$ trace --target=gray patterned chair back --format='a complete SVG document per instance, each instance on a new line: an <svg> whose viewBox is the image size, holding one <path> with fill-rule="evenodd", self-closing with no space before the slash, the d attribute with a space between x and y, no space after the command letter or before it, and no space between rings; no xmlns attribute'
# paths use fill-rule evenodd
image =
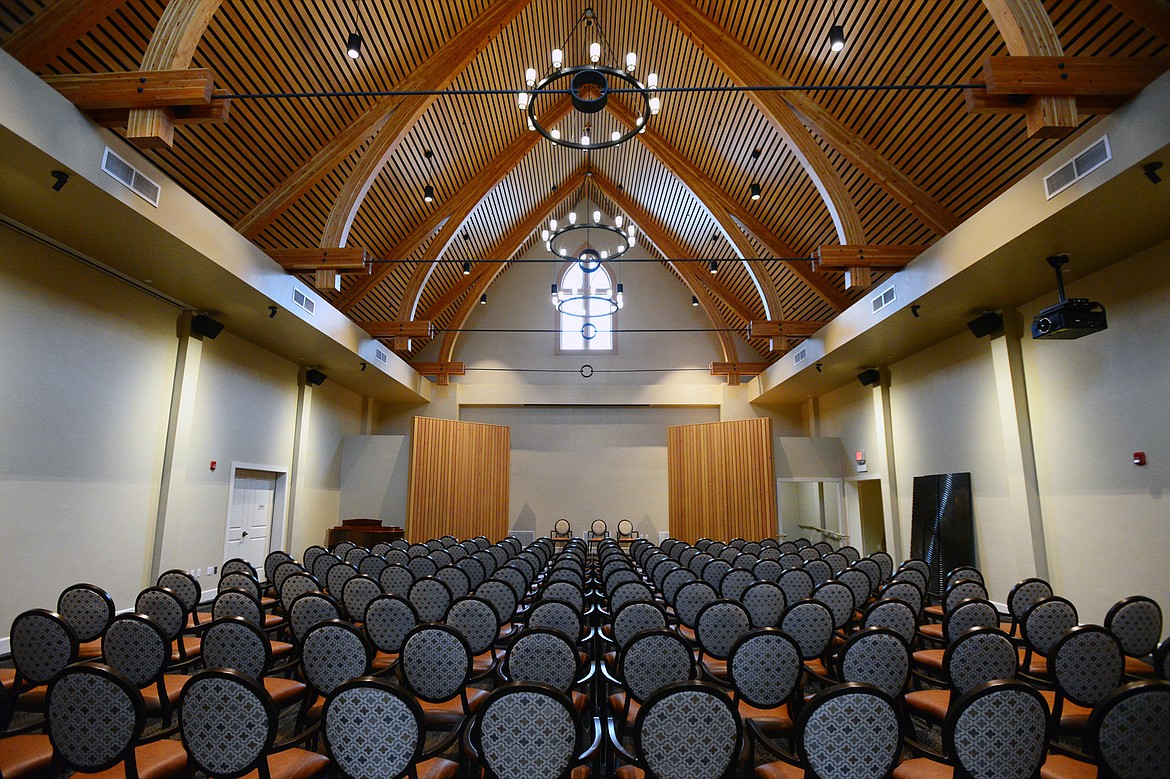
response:
<svg viewBox="0 0 1170 779"><path fill-rule="evenodd" d="M1017 623L1022 622L1025 613L1040 599L1054 595L1051 585L1047 581L1037 578L1027 578L1017 583L1010 592L1007 601L1008 611Z"/></svg>
<svg viewBox="0 0 1170 779"><path fill-rule="evenodd" d="M358 574L356 567L345 562L341 562L330 567L325 580L327 591L330 595L339 601L341 600L345 583Z"/></svg>
<svg viewBox="0 0 1170 779"><path fill-rule="evenodd" d="M797 552L785 552L777 559L785 570L792 570L801 569L805 561Z"/></svg>
<svg viewBox="0 0 1170 779"><path fill-rule="evenodd" d="M928 588L928 574L923 573L916 567L904 567L893 576L893 581L907 581L913 583L921 592L925 593Z"/></svg>
<svg viewBox="0 0 1170 779"><path fill-rule="evenodd" d="M1131 596L1115 604L1109 611L1105 620L1105 627L1116 636L1126 655L1139 658L1151 655L1156 651L1162 631L1163 622L1161 609L1155 601L1145 596Z"/></svg>
<svg viewBox="0 0 1170 779"><path fill-rule="evenodd" d="M318 557L324 554L328 554L330 550L318 545L312 545L304 550L302 557L302 562L307 570L311 570L314 563Z"/></svg>
<svg viewBox="0 0 1170 779"><path fill-rule="evenodd" d="M782 554L777 546L766 546L761 550L760 555L761 560L766 560L778 562Z"/></svg>
<svg viewBox="0 0 1170 779"><path fill-rule="evenodd" d="M254 625L259 626L263 624L264 617L263 610L258 599L245 590L234 588L220 588L212 604L212 620L230 617L237 617L242 618Z"/></svg>
<svg viewBox="0 0 1170 779"><path fill-rule="evenodd" d="M1023 637L1029 649L1046 657L1051 653L1052 648L1063 633L1078 624L1077 610L1071 602L1059 596L1049 596L1038 601L1025 613L1021 625Z"/></svg>
<svg viewBox="0 0 1170 779"><path fill-rule="evenodd" d="M835 580L830 580L821 584L814 590L813 599L823 603L828 607L833 616L834 628L839 630L844 628L852 618L855 609L857 605L853 591L847 586Z"/></svg>
<svg viewBox="0 0 1170 779"><path fill-rule="evenodd" d="M674 603L679 589L685 584L696 581L695 575L685 568L681 568L671 572L665 577L661 588L663 597L668 603Z"/></svg>
<svg viewBox="0 0 1170 779"><path fill-rule="evenodd" d="M76 584L63 590L57 601L57 612L75 631L80 642L90 642L100 637L115 615L115 605L108 593L93 584Z"/></svg>
<svg viewBox="0 0 1170 779"><path fill-rule="evenodd" d="M882 573L881 568L875 560L868 558L857 560L850 568L861 571L866 575L870 582L870 593L876 593L879 588L882 581Z"/></svg>
<svg viewBox="0 0 1170 779"><path fill-rule="evenodd" d="M202 596L202 591L198 581L188 572L176 569L161 573L155 585L173 590L179 597L188 613L194 612Z"/></svg>
<svg viewBox="0 0 1170 779"><path fill-rule="evenodd" d="M959 566L950 570L946 578L946 586L949 588L951 584L960 580L973 580L985 585L985 580L981 571L972 566Z"/></svg>
<svg viewBox="0 0 1170 779"><path fill-rule="evenodd" d="M949 611L953 609L963 600L972 598L987 599L988 595L986 588L981 581L970 579L952 580L948 587L944 599L944 611Z"/></svg>
<svg viewBox="0 0 1170 779"><path fill-rule="evenodd" d="M493 555L485 551L481 550L471 556L478 561L479 561L484 570L486 577L490 577L499 567Z"/></svg>
<svg viewBox="0 0 1170 779"><path fill-rule="evenodd" d="M388 564L379 575L379 583L385 593L406 597L415 579L411 570L404 565L394 564Z"/></svg>
<svg viewBox="0 0 1170 779"><path fill-rule="evenodd" d="M461 633L468 643L469 649L473 656L487 652L498 638L500 626L495 610L486 600L475 596L464 596L454 601L447 612L445 623Z"/></svg>
<svg viewBox="0 0 1170 779"><path fill-rule="evenodd" d="M380 542L371 547L371 553L375 555L384 557L389 550L393 548L389 543L384 542Z"/></svg>
<svg viewBox="0 0 1170 779"><path fill-rule="evenodd" d="M276 550L268 554L265 558L263 566L265 574L265 579L269 582L273 582L276 570L280 565L290 562L294 562L292 556L285 552L280 550Z"/></svg>
<svg viewBox="0 0 1170 779"><path fill-rule="evenodd" d="M443 619L452 601L451 592L443 582L433 577L425 577L416 581L411 587L408 598L418 613L421 621L428 622L437 622Z"/></svg>
<svg viewBox="0 0 1170 779"><path fill-rule="evenodd" d="M915 613L912 607L904 601L894 598L886 597L878 600L871 604L865 611L861 624L861 628L878 627L886 627L899 634L908 644L914 641L917 629L917 621Z"/></svg>
<svg viewBox="0 0 1170 779"><path fill-rule="evenodd" d="M775 628L765 628L751 631L743 636L732 649L728 664L728 675L735 693L753 707L764 709L775 708L791 700L800 679L803 667L799 648L791 637Z"/></svg>
<svg viewBox="0 0 1170 779"><path fill-rule="evenodd" d="M821 541L813 544L813 548L820 552L823 557L834 552L834 548L831 543L825 541Z"/></svg>
<svg viewBox="0 0 1170 779"><path fill-rule="evenodd" d="M625 561L615 560L612 564L608 565L602 576L606 592L611 594L620 586L627 583L632 583L642 582L641 578Z"/></svg>
<svg viewBox="0 0 1170 779"><path fill-rule="evenodd" d="M695 626L696 639L705 654L718 659L726 659L735 643L752 628L749 614L739 602L728 599L720 599L707 604L699 611Z"/></svg>
<svg viewBox="0 0 1170 779"><path fill-rule="evenodd" d="M779 586L783 589L788 603L806 599L811 597L815 585L811 575L800 567L784 571L778 580Z"/></svg>
<svg viewBox="0 0 1170 779"><path fill-rule="evenodd" d="M873 686L859 683L845 683L821 691L802 708L797 725L797 748L801 761L808 769L808 776L815 776L819 779L885 779L899 760L903 744L903 722L890 695Z"/></svg>
<svg viewBox="0 0 1170 779"><path fill-rule="evenodd" d="M170 656L170 641L161 628L151 618L144 615L131 613L117 616L111 622L103 639L103 658L106 664L120 672L136 687L141 689L157 681L162 675Z"/></svg>
<svg viewBox="0 0 1170 779"><path fill-rule="evenodd" d="M323 622L341 619L341 611L336 601L331 597L316 591L304 593L294 600L289 611L289 621L294 638L298 641L302 641L310 629Z"/></svg>
<svg viewBox="0 0 1170 779"><path fill-rule="evenodd" d="M434 703L444 702L462 694L469 681L472 668L472 656L468 644L459 632L445 625L423 623L413 629L404 640L399 663L399 670L403 682L412 693L423 700Z"/></svg>
<svg viewBox="0 0 1170 779"><path fill-rule="evenodd" d="M446 584L453 597L462 597L466 595L470 592L471 586L469 576L461 569L452 564L441 567L436 573L434 577Z"/></svg>
<svg viewBox="0 0 1170 779"><path fill-rule="evenodd" d="M818 586L828 581L832 578L833 573L829 564L823 560L817 559L805 561L803 569L811 575L815 586Z"/></svg>
<svg viewBox="0 0 1170 779"><path fill-rule="evenodd" d="M784 592L777 583L769 580L757 581L746 588L742 595L742 602L749 615L753 628L768 628L778 626L781 615L787 607L787 600Z"/></svg>
<svg viewBox="0 0 1170 779"><path fill-rule="evenodd" d="M291 576L297 573L307 573L300 563L290 560L284 560L276 565L269 580L275 587L278 591L282 588L285 581Z"/></svg>
<svg viewBox="0 0 1170 779"><path fill-rule="evenodd" d="M583 637L585 630L585 625L581 614L574 605L566 601L551 599L543 599L530 608L527 614L527 628L546 628L558 631L570 641L575 642Z"/></svg>
<svg viewBox="0 0 1170 779"><path fill-rule="evenodd" d="M718 687L704 682L677 682L662 687L642 705L633 731L635 751L646 767L648 775L657 779L719 779L728 775L739 753L742 739L742 725L734 705Z"/></svg>
<svg viewBox="0 0 1170 779"><path fill-rule="evenodd" d="M471 590L474 591L486 579L486 571L482 563L473 557L470 556L458 561L455 565L467 574Z"/></svg>
<svg viewBox="0 0 1170 779"><path fill-rule="evenodd" d="M567 581L553 581L545 585L541 595L542 599L555 599L572 603L577 610L583 612L585 608L585 598L582 588L575 583Z"/></svg>
<svg viewBox="0 0 1170 779"><path fill-rule="evenodd" d="M842 555L837 552L830 552L822 558L830 567L833 577L836 577L848 567L848 560Z"/></svg>
<svg viewBox="0 0 1170 779"><path fill-rule="evenodd" d="M333 549L333 554L342 560L349 551L357 547L357 545L350 541L342 541L335 545Z"/></svg>
<svg viewBox="0 0 1170 779"><path fill-rule="evenodd" d="M201 671L192 677L184 687L179 699L179 724L182 741L194 766L209 776L239 776L264 763L266 755L274 743L277 729L277 712L270 696L259 682L237 672L226 669Z"/></svg>
<svg viewBox="0 0 1170 779"><path fill-rule="evenodd" d="M456 545L449 547L447 550L453 561L458 561L467 557L469 553L462 545Z"/></svg>
<svg viewBox="0 0 1170 779"><path fill-rule="evenodd" d="M958 694L962 694L990 681L1015 678L1019 668L1019 654L1014 643L1003 631L992 627L978 627L961 634L948 646L943 659L943 674L950 688Z"/></svg>
<svg viewBox="0 0 1170 779"><path fill-rule="evenodd" d="M728 563L732 563L740 553L739 549L733 546L729 546L720 552L718 559Z"/></svg>
<svg viewBox="0 0 1170 779"><path fill-rule="evenodd" d="M241 571L236 571L221 575L216 592L221 592L227 589L238 589L243 590L251 594L258 599L262 596L260 586L253 576Z"/></svg>
<svg viewBox="0 0 1170 779"><path fill-rule="evenodd" d="M1099 757L1098 779L1162 779L1170 762L1170 682L1145 680L1127 684L1106 696L1093 711L1088 724L1089 751Z"/></svg>
<svg viewBox="0 0 1170 779"><path fill-rule="evenodd" d="M797 643L805 660L811 660L824 654L829 645L834 631L832 614L827 606L818 601L807 599L791 604L780 620L780 629L789 634Z"/></svg>
<svg viewBox="0 0 1170 779"><path fill-rule="evenodd" d="M504 565L494 573L493 578L504 582L512 588L518 599L522 599L527 595L529 587L529 582L526 573L518 567L510 565Z"/></svg>
<svg viewBox="0 0 1170 779"><path fill-rule="evenodd" d="M854 601L858 609L862 608L868 601L872 593L869 576L856 568L847 568L839 573L836 577L838 581L850 588L854 596Z"/></svg>
<svg viewBox="0 0 1170 779"><path fill-rule="evenodd" d="M1052 660L1053 676L1060 696L1086 708L1093 708L1108 694L1122 685L1125 669L1124 654L1118 639L1109 631L1102 627L1093 625L1083 625L1068 630L1057 640L1052 650Z"/></svg>
<svg viewBox="0 0 1170 779"><path fill-rule="evenodd" d="M307 592L320 591L319 583L315 578L304 572L297 572L286 578L280 588L280 597L281 605L286 614L290 609L294 600L301 595Z"/></svg>
<svg viewBox="0 0 1170 779"><path fill-rule="evenodd" d="M846 558L848 564L851 566L860 561L861 557L859 552L855 547L846 545L840 548L836 551Z"/></svg>
<svg viewBox="0 0 1170 779"><path fill-rule="evenodd" d="M75 630L58 614L40 608L23 612L14 619L11 629L10 644L18 683L23 682L19 688L14 688L14 694L21 692L23 687L33 687L46 684L77 659L79 642Z"/></svg>
<svg viewBox="0 0 1170 779"><path fill-rule="evenodd" d="M356 567L362 558L370 554L369 550L362 547L354 547L346 552L343 558L344 561Z"/></svg>
<svg viewBox="0 0 1170 779"><path fill-rule="evenodd" d="M383 593L381 586L376 580L368 576L359 574L346 581L341 592L341 601L351 621L360 622L363 618L370 601Z"/></svg>
<svg viewBox="0 0 1170 779"><path fill-rule="evenodd" d="M892 581L881 590L880 597L884 599L887 598L896 599L908 604L916 616L921 614L924 600L923 590L913 583L908 581Z"/></svg>
<svg viewBox="0 0 1170 779"><path fill-rule="evenodd" d="M359 573L368 576L377 580L384 569L388 564L387 560L383 556L374 554L370 554L362 559L358 565Z"/></svg>
<svg viewBox="0 0 1170 779"><path fill-rule="evenodd" d="M715 558L707 552L703 552L692 557L687 564L688 569L697 576L700 576L705 566Z"/></svg>
<svg viewBox="0 0 1170 779"><path fill-rule="evenodd" d="M653 602L653 594L650 588L643 582L627 582L619 586L614 590L609 603L611 612L631 602Z"/></svg>
<svg viewBox="0 0 1170 779"><path fill-rule="evenodd" d="M567 777L569 768L578 758L584 739L584 728L580 717L569 698L562 692L547 685L512 681L498 688L481 704L469 734L469 739L480 762L486 769L488 777Z"/></svg>
<svg viewBox="0 0 1170 779"><path fill-rule="evenodd" d="M385 594L374 599L367 607L363 627L371 643L380 651L395 654L400 652L402 643L406 636L419 622L417 613L412 605L403 597L390 594Z"/></svg>
<svg viewBox="0 0 1170 779"><path fill-rule="evenodd" d="M270 644L260 629L253 624L239 617L216 618L203 632L201 655L207 668L229 668L256 679L262 677L267 669L271 658Z"/></svg>
<svg viewBox="0 0 1170 779"><path fill-rule="evenodd" d="M619 672L628 693L635 700L642 702L661 687L672 682L694 680L697 672L695 658L687 641L672 630L647 631L634 637L620 653L618 662Z"/></svg>
<svg viewBox="0 0 1170 779"><path fill-rule="evenodd" d="M71 770L93 774L111 768L130 756L143 731L145 714L141 696L136 687L120 673L106 664L76 664L62 671L49 686L46 708L49 734L54 750L54 757Z"/></svg>
<svg viewBox="0 0 1170 779"><path fill-rule="evenodd" d="M886 628L875 627L865 629L853 634L841 649L838 661L841 680L845 682L859 682L875 686L893 698L899 698L909 683L911 666L909 645L895 632Z"/></svg>
<svg viewBox="0 0 1170 779"><path fill-rule="evenodd" d="M756 581L755 573L748 569L741 569L735 568L724 577L720 587L722 597L740 601L745 590Z"/></svg>
<svg viewBox="0 0 1170 779"><path fill-rule="evenodd" d="M1170 637L1160 645L1155 653L1154 660L1154 668L1156 676L1160 679L1165 680L1170 679Z"/></svg>
<svg viewBox="0 0 1170 779"><path fill-rule="evenodd" d="M701 573L701 578L709 584L718 592L723 579L731 569L730 563L722 559L717 559L710 562L705 565ZM737 554L734 550L730 550L733 554Z"/></svg>
<svg viewBox="0 0 1170 779"><path fill-rule="evenodd" d="M753 566L752 571L756 579L766 581L777 582L784 571L783 566L779 563L778 559L771 559L763 557ZM770 551L774 552L777 550L764 550L765 554Z"/></svg>
<svg viewBox="0 0 1170 779"><path fill-rule="evenodd" d="M148 588L139 593L135 602L135 611L151 617L163 630L170 640L174 640L179 634L185 625L187 612L178 595L172 590L156 586Z"/></svg>
<svg viewBox="0 0 1170 779"><path fill-rule="evenodd" d="M384 555L388 564L395 565L401 565L405 566L409 561L411 559L409 554L404 549L398 548L393 548Z"/></svg>
<svg viewBox="0 0 1170 779"><path fill-rule="evenodd" d="M340 559L336 554L329 553L319 555L315 558L309 569L313 577L322 583L327 583L328 579L328 574L332 567L341 563Z"/></svg>
<svg viewBox="0 0 1170 779"><path fill-rule="evenodd" d="M1045 759L1050 734L1048 705L1036 689L1020 682L999 680L980 685L959 697L949 709L943 731L944 749L956 765L955 777L994 777L998 779L1035 779Z"/></svg>
<svg viewBox="0 0 1170 779"><path fill-rule="evenodd" d="M614 612L612 623L612 636L618 649L624 648L632 638L640 633L650 630L661 630L666 628L667 622L665 614L657 604L642 602L631 602Z"/></svg>
<svg viewBox="0 0 1170 779"><path fill-rule="evenodd" d="M584 586L584 578L580 571L572 567L567 566L563 566L552 571L545 580L546 584L561 583L568 583L578 588L583 590Z"/></svg>
<svg viewBox="0 0 1170 779"><path fill-rule="evenodd" d="M801 548L798 552L799 556L806 562L819 559L822 557L820 551L810 546L806 546Z"/></svg>
<svg viewBox="0 0 1170 779"><path fill-rule="evenodd" d="M580 674L580 656L574 645L561 632L545 628L534 628L530 627L517 634L510 643L504 660L503 677L511 681L536 682L549 685L567 694Z"/></svg>
<svg viewBox="0 0 1170 779"><path fill-rule="evenodd" d="M894 570L894 564L893 559L887 552L881 551L877 551L870 554L867 558L874 561L879 567L881 571L881 581L887 581L892 577Z"/></svg>
<svg viewBox="0 0 1170 779"><path fill-rule="evenodd" d="M674 605L677 616L683 625L693 628L700 609L707 604L717 599L716 591L710 584L704 581L696 581L685 584L677 590Z"/></svg>
<svg viewBox="0 0 1170 779"><path fill-rule="evenodd" d="M388 681L373 677L360 677L341 684L328 699L324 705L322 734L327 752L342 775L351 779L385 779L407 775L409 770L423 759L426 732L424 716L420 706L407 691Z"/></svg>
<svg viewBox="0 0 1170 779"><path fill-rule="evenodd" d="M368 674L373 655L372 648L360 631L350 624L336 619L318 624L309 630L302 643L301 660L305 681L318 693L327 696L344 681Z"/></svg>
<svg viewBox="0 0 1170 779"><path fill-rule="evenodd" d="M998 627L1000 623L998 610L986 599L973 597L957 602L945 616L943 622L943 634L946 641L950 642L967 630L976 627Z"/></svg>
<svg viewBox="0 0 1170 779"><path fill-rule="evenodd" d="M481 584L475 591L476 595L486 599L496 610L502 626L511 620L515 614L518 603L513 589L502 581L490 579Z"/></svg>

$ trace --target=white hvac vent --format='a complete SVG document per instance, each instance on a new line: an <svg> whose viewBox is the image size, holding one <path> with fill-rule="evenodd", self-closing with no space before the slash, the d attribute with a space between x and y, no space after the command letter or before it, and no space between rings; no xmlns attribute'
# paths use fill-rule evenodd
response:
<svg viewBox="0 0 1170 779"><path fill-rule="evenodd" d="M526 547L532 544L535 539L535 531L531 530L511 530L509 535L518 539Z"/></svg>
<svg viewBox="0 0 1170 779"><path fill-rule="evenodd" d="M871 299L872 313L876 314L878 312L896 301L896 295L894 287L890 286L880 293L876 295Z"/></svg>
<svg viewBox="0 0 1170 779"><path fill-rule="evenodd" d="M101 169L152 205L158 208L161 191L161 187L155 182L107 147L104 152Z"/></svg>
<svg viewBox="0 0 1170 779"><path fill-rule="evenodd" d="M1044 178L1044 182L1047 199L1051 199L1070 186L1111 160L1111 150L1107 136L1103 136L1068 162Z"/></svg>
<svg viewBox="0 0 1170 779"><path fill-rule="evenodd" d="M294 287L292 297L293 303L301 308L311 315L315 315L315 301L298 288Z"/></svg>
<svg viewBox="0 0 1170 779"><path fill-rule="evenodd" d="M384 364L388 364L388 354L380 348L375 347L374 354L376 360Z"/></svg>
<svg viewBox="0 0 1170 779"><path fill-rule="evenodd" d="M807 347L802 347L794 353L794 365L798 365L807 360L808 354Z"/></svg>

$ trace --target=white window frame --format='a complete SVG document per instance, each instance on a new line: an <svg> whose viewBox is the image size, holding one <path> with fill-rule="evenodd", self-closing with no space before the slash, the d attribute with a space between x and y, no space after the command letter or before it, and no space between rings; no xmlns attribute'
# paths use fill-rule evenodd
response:
<svg viewBox="0 0 1170 779"><path fill-rule="evenodd" d="M616 311L611 315L595 320L561 314L558 308L555 315L554 350L555 354L574 355L616 355L618 351L618 318L621 311ZM574 330L578 331L590 320L596 325L603 321L613 330L611 348L607 349L594 348L576 349L563 348L561 344L565 323L575 324ZM574 260L565 262L558 271L557 279L558 289L564 291L563 283L567 274L578 262ZM602 262L599 269L608 275L611 286L611 294L616 295L617 277L610 263ZM582 275L587 279L594 277L598 271Z"/></svg>

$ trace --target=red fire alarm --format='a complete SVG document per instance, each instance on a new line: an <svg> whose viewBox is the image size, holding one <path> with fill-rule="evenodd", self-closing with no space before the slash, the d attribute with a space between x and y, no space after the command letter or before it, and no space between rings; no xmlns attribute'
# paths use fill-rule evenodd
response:
<svg viewBox="0 0 1170 779"><path fill-rule="evenodd" d="M213 460L211 461L210 462L210 469L213 473L216 470L217 466L217 461Z"/></svg>
<svg viewBox="0 0 1170 779"><path fill-rule="evenodd" d="M1133 461L1134 465L1139 466L1145 466L1147 463L1146 456L1146 452L1134 452L1133 457Z"/></svg>

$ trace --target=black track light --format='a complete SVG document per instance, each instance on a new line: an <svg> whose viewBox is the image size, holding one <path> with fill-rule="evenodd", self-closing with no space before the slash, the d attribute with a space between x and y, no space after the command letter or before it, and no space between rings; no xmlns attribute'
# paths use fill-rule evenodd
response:
<svg viewBox="0 0 1170 779"><path fill-rule="evenodd" d="M757 183L752 183L750 186L750 199L755 201L760 199L762 194L761 190L761 186Z"/></svg>
<svg viewBox="0 0 1170 779"><path fill-rule="evenodd" d="M429 184L424 186L424 192L423 196L424 202L429 203L433 202L435 198L435 192L433 186Z"/></svg>
<svg viewBox="0 0 1170 779"><path fill-rule="evenodd" d="M835 24L830 27L829 36L830 47L833 52L839 52L845 47L845 36L843 27L839 24Z"/></svg>
<svg viewBox="0 0 1170 779"><path fill-rule="evenodd" d="M482 305L486 305L487 301L487 297L486 293L482 293L481 296L479 303Z"/></svg>
<svg viewBox="0 0 1170 779"><path fill-rule="evenodd" d="M694 295L692 295L691 304L693 307L697 307L699 304L698 298Z"/></svg>
<svg viewBox="0 0 1170 779"><path fill-rule="evenodd" d="M357 32L353 32L348 37L346 47L346 53L350 58L355 60L359 58L363 41L361 35Z"/></svg>
<svg viewBox="0 0 1170 779"><path fill-rule="evenodd" d="M709 263L709 272L713 275L718 274L718 262L712 259Z"/></svg>
<svg viewBox="0 0 1170 779"><path fill-rule="evenodd" d="M468 261L464 261L462 264L462 272L465 276L471 274L471 263Z"/></svg>

